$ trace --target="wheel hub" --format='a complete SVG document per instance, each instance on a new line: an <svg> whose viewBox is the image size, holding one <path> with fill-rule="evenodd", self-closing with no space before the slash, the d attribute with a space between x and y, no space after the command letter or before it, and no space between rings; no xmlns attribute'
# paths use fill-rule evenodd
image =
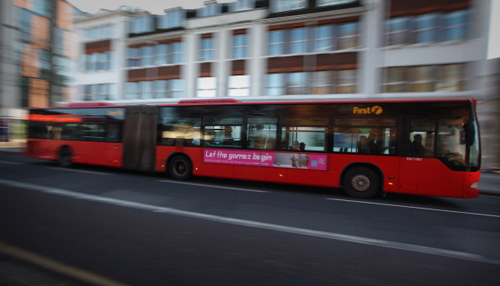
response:
<svg viewBox="0 0 500 286"><path fill-rule="evenodd" d="M353 187L356 191L363 192L367 191L370 187L371 183L369 178L367 176L360 174L357 175L353 177L351 182Z"/></svg>

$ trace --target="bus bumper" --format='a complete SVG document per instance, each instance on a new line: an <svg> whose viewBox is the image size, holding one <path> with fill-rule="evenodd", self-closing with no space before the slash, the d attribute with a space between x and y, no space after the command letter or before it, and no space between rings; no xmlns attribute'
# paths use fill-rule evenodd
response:
<svg viewBox="0 0 500 286"><path fill-rule="evenodd" d="M470 172L465 174L464 187L463 198L474 198L478 197L479 193L478 182L479 184L480 175L480 171L474 173Z"/></svg>

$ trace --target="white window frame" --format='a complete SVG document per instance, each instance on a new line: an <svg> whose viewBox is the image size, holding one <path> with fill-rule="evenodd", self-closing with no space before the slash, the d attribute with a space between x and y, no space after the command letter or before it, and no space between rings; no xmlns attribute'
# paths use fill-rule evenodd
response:
<svg viewBox="0 0 500 286"><path fill-rule="evenodd" d="M235 76L230 76L228 82L228 96L233 97L249 96L250 94L250 76L248 75L233 75Z"/></svg>
<svg viewBox="0 0 500 286"><path fill-rule="evenodd" d="M308 0L275 0L273 1L272 2L272 12L275 13L284 12L302 9L306 8L308 3Z"/></svg>
<svg viewBox="0 0 500 286"><path fill-rule="evenodd" d="M212 98L217 96L217 81L216 77L201 77L197 79L197 96L195 97L204 98Z"/></svg>

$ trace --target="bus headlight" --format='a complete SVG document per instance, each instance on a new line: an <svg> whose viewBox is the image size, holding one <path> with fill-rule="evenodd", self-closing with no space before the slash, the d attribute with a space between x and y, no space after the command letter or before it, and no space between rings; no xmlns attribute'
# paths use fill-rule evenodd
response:
<svg viewBox="0 0 500 286"><path fill-rule="evenodd" d="M470 188L473 189L477 189L478 187L478 182L473 182L475 183L471 184Z"/></svg>

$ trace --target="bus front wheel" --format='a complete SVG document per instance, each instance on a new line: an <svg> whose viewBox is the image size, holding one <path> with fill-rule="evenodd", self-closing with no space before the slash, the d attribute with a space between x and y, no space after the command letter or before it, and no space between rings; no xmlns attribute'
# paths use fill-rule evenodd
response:
<svg viewBox="0 0 500 286"><path fill-rule="evenodd" d="M186 156L178 155L177 155L170 160L168 166L168 173L171 178L178 180L186 180L191 177L192 173L192 165L190 161Z"/></svg>
<svg viewBox="0 0 500 286"><path fill-rule="evenodd" d="M346 194L352 197L363 198L370 198L374 196L379 192L380 188L380 180L378 176L372 169L365 167L354 167L346 172L343 178L343 187Z"/></svg>
<svg viewBox="0 0 500 286"><path fill-rule="evenodd" d="M60 166L65 168L69 168L73 166L73 156L71 151L69 147L64 147L60 149L59 154L59 164Z"/></svg>

